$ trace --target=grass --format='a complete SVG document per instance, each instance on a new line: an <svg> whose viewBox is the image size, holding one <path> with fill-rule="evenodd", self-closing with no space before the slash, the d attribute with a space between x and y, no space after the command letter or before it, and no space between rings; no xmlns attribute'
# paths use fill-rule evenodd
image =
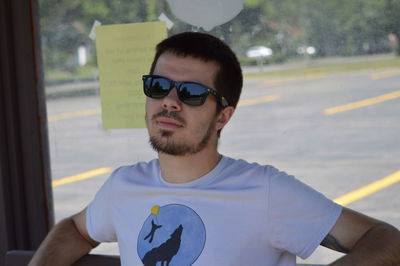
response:
<svg viewBox="0 0 400 266"><path fill-rule="evenodd" d="M345 72L368 70L373 70L389 68L400 68L400 57L389 58L354 62L350 62L323 64L312 61L309 65L289 69L272 71L253 73L244 73L245 78L279 77L302 76L320 73L329 74ZM46 70L46 81L57 81L82 79L89 78L93 78L97 76L96 68L92 66L78 67L72 72L56 70Z"/></svg>
<svg viewBox="0 0 400 266"><path fill-rule="evenodd" d="M55 69L55 70L48 69L45 73L45 77L46 81L60 81L67 80L65 81L80 79L92 78L95 79L97 75L97 71L95 67L93 66L86 66L82 67L78 67L73 70L75 71L67 71L59 70Z"/></svg>
<svg viewBox="0 0 400 266"><path fill-rule="evenodd" d="M329 64L313 65L305 66L301 67L282 70L271 71L258 73L244 73L245 78L277 77L300 76L315 74L319 73L330 74L345 72L361 71L366 70L373 70L395 68L400 68L400 56L395 58L380 59L374 60L370 60L355 62L333 63Z"/></svg>

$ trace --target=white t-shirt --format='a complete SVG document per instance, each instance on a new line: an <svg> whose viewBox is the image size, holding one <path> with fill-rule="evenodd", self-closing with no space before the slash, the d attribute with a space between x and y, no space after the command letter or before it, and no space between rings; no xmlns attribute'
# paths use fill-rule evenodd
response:
<svg viewBox="0 0 400 266"><path fill-rule="evenodd" d="M176 266L196 265L201 266L257 266L261 265L282 266L296 265L296 255L302 258L308 257L318 246L334 225L341 212L341 207L306 185L271 166L264 166L254 163L223 157L217 166L206 175L192 182L177 184L168 183L161 177L158 159L118 168L105 183L87 208L87 227L90 237L99 242L118 242L122 265L165 265Z"/></svg>

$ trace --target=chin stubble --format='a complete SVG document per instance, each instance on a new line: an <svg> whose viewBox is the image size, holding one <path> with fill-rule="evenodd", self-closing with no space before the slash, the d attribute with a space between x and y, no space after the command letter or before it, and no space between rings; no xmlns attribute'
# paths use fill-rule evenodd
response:
<svg viewBox="0 0 400 266"><path fill-rule="evenodd" d="M159 152L171 155L178 156L182 156L189 155L197 153L201 151L206 147L209 142L211 136L211 132L212 124L210 126L205 134L199 143L194 144L182 143L177 143L174 141L172 139L173 132L167 131L162 131L160 137L154 136L150 136L149 141L150 144L155 151L159 153Z"/></svg>
<svg viewBox="0 0 400 266"><path fill-rule="evenodd" d="M174 133L173 131L161 130L158 136L149 136L149 142L152 148L158 153L163 153L176 156L183 156L197 153L201 151L208 145L211 136L213 125L214 127L215 122L211 122L206 132L203 136L200 142L194 144L186 143L177 143L176 139L175 142L172 137ZM186 124L185 120L179 116L178 112L168 112L167 110L163 110L155 115L150 119L153 121L159 117L165 117L174 119L183 124ZM147 114L145 118L147 121Z"/></svg>

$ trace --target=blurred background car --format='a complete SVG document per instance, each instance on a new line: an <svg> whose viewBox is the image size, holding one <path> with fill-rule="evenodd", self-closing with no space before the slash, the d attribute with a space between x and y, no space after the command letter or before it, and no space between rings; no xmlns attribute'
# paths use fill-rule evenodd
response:
<svg viewBox="0 0 400 266"><path fill-rule="evenodd" d="M248 49L246 53L246 56L253 59L269 58L270 57L274 54L273 53L272 49L264 46L253 46Z"/></svg>

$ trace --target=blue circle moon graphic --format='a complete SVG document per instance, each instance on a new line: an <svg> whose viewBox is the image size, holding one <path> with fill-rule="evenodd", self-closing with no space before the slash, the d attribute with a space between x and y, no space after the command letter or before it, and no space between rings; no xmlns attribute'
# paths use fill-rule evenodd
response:
<svg viewBox="0 0 400 266"><path fill-rule="evenodd" d="M192 209L184 205L176 204L162 206L154 205L149 212L150 214L145 221L138 237L137 251L140 258L145 266L169 265L172 266L188 266L193 264L200 255L204 247L206 239L206 232L204 224L199 215Z"/></svg>

